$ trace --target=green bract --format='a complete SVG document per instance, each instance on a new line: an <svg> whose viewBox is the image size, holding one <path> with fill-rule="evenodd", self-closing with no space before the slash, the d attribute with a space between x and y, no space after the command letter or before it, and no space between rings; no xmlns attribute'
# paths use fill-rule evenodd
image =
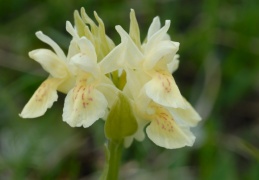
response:
<svg viewBox="0 0 259 180"><path fill-rule="evenodd" d="M131 104L129 100L124 94L120 93L118 93L118 98L111 110L106 121L105 126L105 132L106 136L108 139L117 140L122 140L122 139L135 133L138 127L136 120L136 119L133 113Z"/></svg>

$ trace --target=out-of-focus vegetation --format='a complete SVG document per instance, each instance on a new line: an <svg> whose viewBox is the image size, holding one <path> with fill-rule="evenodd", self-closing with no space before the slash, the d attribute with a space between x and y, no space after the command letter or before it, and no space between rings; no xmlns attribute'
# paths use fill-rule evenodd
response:
<svg viewBox="0 0 259 180"><path fill-rule="evenodd" d="M130 8L135 9L140 26L143 40L153 17L159 15L162 21L168 19L172 21L169 33L173 40L181 43L179 53L181 58L180 67L174 75L178 85L183 95L192 102L203 118L198 127L194 129L197 139L194 147L174 150L168 150L158 147L147 139L143 142L134 142L133 146L124 151L121 173L122 179L149 180L165 179L202 180L244 180L254 180L259 179L259 11L259 4L257 0L208 0L204 1L178 0L123 0L77 0L73 1L63 0L0 0L0 179L94 179L99 176L104 164L103 143L104 143L103 122L99 121L89 128L72 128L62 121L62 111L64 95L59 94L59 101L42 117L34 119L21 119L18 114L41 82L47 77L47 73L42 70L39 64L28 58L27 53L31 50L47 46L38 40L34 34L37 30L41 30L55 40L66 51L71 36L65 31L65 20L73 21L73 10L85 7L89 16L93 18L93 11L96 10L105 23L109 35L119 43L119 37L113 26L119 24L128 30Z"/></svg>

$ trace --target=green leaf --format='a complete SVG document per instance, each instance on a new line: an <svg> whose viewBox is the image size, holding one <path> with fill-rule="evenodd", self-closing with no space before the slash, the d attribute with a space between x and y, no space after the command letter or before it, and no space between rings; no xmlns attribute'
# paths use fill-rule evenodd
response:
<svg viewBox="0 0 259 180"><path fill-rule="evenodd" d="M117 102L115 104L112 108L109 114L105 124L105 131L106 137L109 139L116 140L121 140L127 136L129 136L136 132L136 131L138 127L135 117L133 113L131 104L130 104L129 100L123 93L119 93L118 96Z"/></svg>

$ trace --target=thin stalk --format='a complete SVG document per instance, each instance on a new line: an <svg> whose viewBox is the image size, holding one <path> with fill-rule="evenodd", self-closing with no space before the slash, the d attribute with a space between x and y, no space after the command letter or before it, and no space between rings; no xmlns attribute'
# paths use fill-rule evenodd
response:
<svg viewBox="0 0 259 180"><path fill-rule="evenodd" d="M122 148L122 141L116 141L110 140L108 146L109 153L108 164L108 170L106 178L106 180L118 180L119 172L119 168L121 160Z"/></svg>

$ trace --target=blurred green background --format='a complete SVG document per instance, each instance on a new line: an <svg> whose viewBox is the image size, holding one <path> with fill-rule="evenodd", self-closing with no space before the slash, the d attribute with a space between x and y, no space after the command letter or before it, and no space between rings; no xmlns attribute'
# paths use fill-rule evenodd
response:
<svg viewBox="0 0 259 180"><path fill-rule="evenodd" d="M254 180L259 179L259 10L259 4L257 0L162 0L76 0L72 1L64 0L0 0L0 179L6 180L69 179L78 179L85 180L98 178L103 168L105 158L103 152L104 135L103 130L103 122L99 121L89 128L72 128L62 121L62 110L65 95L59 94L59 101L42 117L34 119L21 119L18 115L34 91L47 76L40 66L28 57L28 52L34 49L48 46L38 40L35 35L36 31L41 30L52 38L66 51L71 37L65 30L65 20L73 21L73 11L84 6L89 16L93 18L93 11L96 10L105 23L108 35L118 44L119 36L113 27L119 23L127 30L129 26L129 13L131 8L135 9L139 23L143 41L153 17L159 15L163 23L167 18L172 21L169 33L174 41L180 42L180 67L174 75L177 83L183 95L192 103L204 119L194 130L197 138L194 146L173 150L168 150L158 147L148 139L143 142L134 142L133 146L124 151L121 169L121 179L146 180L169 180L173 179L182 180Z"/></svg>

